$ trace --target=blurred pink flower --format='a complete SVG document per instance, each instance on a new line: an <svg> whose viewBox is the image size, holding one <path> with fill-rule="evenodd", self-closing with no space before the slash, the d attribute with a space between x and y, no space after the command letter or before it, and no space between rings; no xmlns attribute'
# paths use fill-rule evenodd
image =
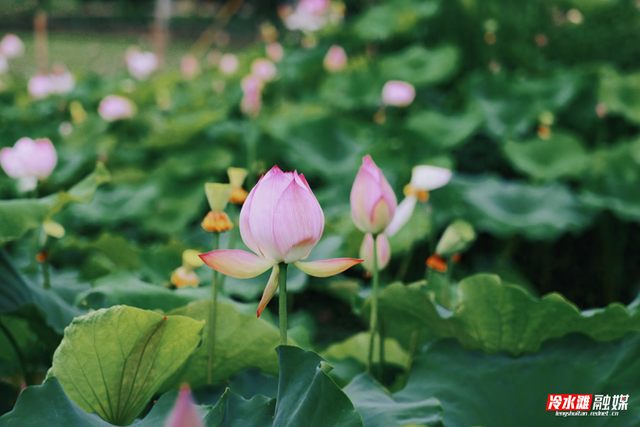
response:
<svg viewBox="0 0 640 427"><path fill-rule="evenodd" d="M128 99L118 95L109 95L102 100L99 105L98 110L99 113L102 118L107 121L112 121L130 118L134 116L136 112L136 107L134 103Z"/></svg>
<svg viewBox="0 0 640 427"><path fill-rule="evenodd" d="M265 58L260 58L253 61L251 65L251 74L257 77L266 82L273 80L275 78L277 71L275 64L271 61Z"/></svg>
<svg viewBox="0 0 640 427"><path fill-rule="evenodd" d="M301 0L298 4L297 9L298 9L307 13L318 15L323 14L327 12L330 6L331 0Z"/></svg>
<svg viewBox="0 0 640 427"><path fill-rule="evenodd" d="M337 72L341 71L346 67L347 63L347 56L343 48L334 44L329 50L325 56L323 64L325 69L330 72Z"/></svg>
<svg viewBox="0 0 640 427"><path fill-rule="evenodd" d="M50 93L50 77L45 74L39 74L34 76L29 80L28 85L28 90L32 97L36 99L41 99L47 97Z"/></svg>
<svg viewBox="0 0 640 427"><path fill-rule="evenodd" d="M18 186L23 191L28 191L32 190L36 187L38 179L42 180L47 178L51 174L57 163L57 156L55 148L49 139L36 139L35 141L27 137L18 140L12 148L6 147L0 150L0 164L7 175L11 177L19 180Z"/></svg>
<svg viewBox="0 0 640 427"><path fill-rule="evenodd" d="M273 42L266 45L266 54L272 61L277 62L281 61L283 59L284 55L284 51L282 45L281 45L277 42Z"/></svg>
<svg viewBox="0 0 640 427"><path fill-rule="evenodd" d="M243 97L241 101L241 111L251 117L255 117L258 115L262 105L261 97L261 93L263 86L263 82L259 77L252 75L247 75L242 80L241 85L243 92Z"/></svg>
<svg viewBox="0 0 640 427"><path fill-rule="evenodd" d="M24 45L20 38L14 34L6 34L0 42L0 53L7 58L13 58L22 55L24 51Z"/></svg>
<svg viewBox="0 0 640 427"><path fill-rule="evenodd" d="M234 74L237 70L239 66L239 61L236 55L227 53L223 55L220 59L219 64L219 68L222 73L226 75L230 75Z"/></svg>
<svg viewBox="0 0 640 427"><path fill-rule="evenodd" d="M307 262L299 261L307 258L310 252L320 239L324 226L324 215L318 202L303 175L296 172L283 172L275 165L268 173L264 175L251 191L243 205L239 220L240 231L243 241L254 253L238 250L215 250L200 256L206 264L223 274L238 278L252 278L272 268L272 272L257 311L258 317L277 291L279 275L279 263L293 263L302 271L315 277L327 277L340 273L363 260L344 258Z"/></svg>
<svg viewBox="0 0 640 427"><path fill-rule="evenodd" d="M385 233L380 233L376 239L376 244L378 263L377 267L379 271L385 268L390 261L391 251L388 239ZM371 233L367 233L364 238L360 248L360 258L364 259L362 266L368 271L373 271L373 237Z"/></svg>
<svg viewBox="0 0 640 427"><path fill-rule="evenodd" d="M164 427L205 427L198 412L192 397L190 389L187 385L183 385L180 390L178 397L175 404L164 425Z"/></svg>
<svg viewBox="0 0 640 427"><path fill-rule="evenodd" d="M49 76L49 93L56 94L65 94L71 92L75 86L75 80L73 76L62 64L57 64L53 66L52 72Z"/></svg>
<svg viewBox="0 0 640 427"><path fill-rule="evenodd" d="M388 81L384 86L382 92L382 100L384 104L394 106L402 107L410 105L413 101L415 97L415 89L411 84L401 81Z"/></svg>
<svg viewBox="0 0 640 427"><path fill-rule="evenodd" d="M155 54L147 51L143 52L139 50L139 48L133 46L128 48L125 55L125 60L130 74L140 80L143 80L149 77L158 67L158 61Z"/></svg>
<svg viewBox="0 0 640 427"><path fill-rule="evenodd" d="M355 224L359 229L366 233L372 233L376 234L382 232L390 223L394 215L397 204L397 199L391 187L379 168L375 164L369 155L363 158L363 163L357 175L351 190L351 205L352 217Z"/></svg>
<svg viewBox="0 0 640 427"><path fill-rule="evenodd" d="M193 78L201 72L200 64L197 58L192 54L187 54L182 58L181 65L181 71L183 78L189 80Z"/></svg>

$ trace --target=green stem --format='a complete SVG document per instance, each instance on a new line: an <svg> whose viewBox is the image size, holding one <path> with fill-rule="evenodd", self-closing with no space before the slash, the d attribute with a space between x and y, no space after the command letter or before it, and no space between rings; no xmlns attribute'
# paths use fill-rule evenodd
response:
<svg viewBox="0 0 640 427"><path fill-rule="evenodd" d="M418 334L418 330L415 326L412 331L411 341L409 350L409 354L405 371L406 376L408 377L410 373L417 348Z"/></svg>
<svg viewBox="0 0 640 427"><path fill-rule="evenodd" d="M48 259L47 260L48 256L45 256L45 258L42 262L43 286L45 290L47 290L51 288L50 279L50 267Z"/></svg>
<svg viewBox="0 0 640 427"><path fill-rule="evenodd" d="M25 359L15 339L11 333L5 325L0 321L0 328L6 336L9 341L14 349L16 355L20 364L23 375L24 380L27 386L32 384L29 377Z"/></svg>
<svg viewBox="0 0 640 427"><path fill-rule="evenodd" d="M378 326L378 302L379 280L378 261L376 240L378 235L373 235L373 254L372 289L371 315L370 318L370 342L368 360L368 373L372 372L374 345L374 341ZM382 364L382 359L378 362Z"/></svg>
<svg viewBox="0 0 640 427"><path fill-rule="evenodd" d="M379 352L378 376L381 382L385 381L384 380L384 371L385 349L384 343L385 341L385 333L383 319L382 315L380 315L378 321Z"/></svg>
<svg viewBox="0 0 640 427"><path fill-rule="evenodd" d="M207 374L208 384L213 384L213 371L214 353L216 321L216 308L217 300L218 278L218 272L214 270L213 272L212 287L212 306L211 306L209 322L210 323L209 330L209 344L208 353ZM217 250L219 246L219 233L215 232L213 234L213 250Z"/></svg>
<svg viewBox="0 0 640 427"><path fill-rule="evenodd" d="M287 263L280 263L279 284L279 314L280 336L280 345L287 345L287 292L286 288L287 272Z"/></svg>

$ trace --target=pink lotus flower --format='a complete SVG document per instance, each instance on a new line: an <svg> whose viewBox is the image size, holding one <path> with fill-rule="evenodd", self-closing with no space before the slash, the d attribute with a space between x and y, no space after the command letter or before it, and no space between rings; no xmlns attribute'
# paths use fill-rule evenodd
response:
<svg viewBox="0 0 640 427"><path fill-rule="evenodd" d="M363 158L363 163L354 182L351 192L351 205L352 217L356 226L365 233L370 233L377 234L383 231L391 221L394 215L397 204L397 199L391 187L379 168L375 164L369 155Z"/></svg>
<svg viewBox="0 0 640 427"><path fill-rule="evenodd" d="M27 137L18 140L15 144L13 148L7 147L0 150L0 163L3 169L8 176L19 180L18 185L21 191L29 191L34 189L37 185L37 181L46 179L52 172L57 163L57 156L55 148L49 139L36 139L35 141Z"/></svg>
<svg viewBox="0 0 640 427"><path fill-rule="evenodd" d="M0 54L8 58L13 58L22 55L24 51L24 45L20 38L14 34L6 34L0 42Z"/></svg>
<svg viewBox="0 0 640 427"><path fill-rule="evenodd" d="M277 62L281 61L282 60L284 55L284 51L281 44L277 43L277 42L273 42L266 45L266 54L272 61Z"/></svg>
<svg viewBox="0 0 640 427"><path fill-rule="evenodd" d="M413 101L415 97L415 89L411 84L401 81L388 81L384 86L382 92L382 100L384 104L394 106L402 107L410 105Z"/></svg>
<svg viewBox="0 0 640 427"><path fill-rule="evenodd" d="M347 56L343 48L334 44L329 50L326 55L323 63L326 70L330 72L337 72L341 71L346 67L347 63Z"/></svg>
<svg viewBox="0 0 640 427"><path fill-rule="evenodd" d="M205 263L214 269L226 275L238 278L252 278L272 268L272 272L257 311L258 317L274 295L279 285L279 263L289 264L293 263L305 273L318 277L327 277L340 273L363 260L344 258L307 262L299 261L307 258L310 252L320 239L324 226L324 218L323 211L303 175L296 172L283 172L275 165L268 173L263 176L249 194L241 210L239 221L240 232L244 242L254 253L238 250L215 250L200 256Z"/></svg>
<svg viewBox="0 0 640 427"><path fill-rule="evenodd" d="M224 54L220 59L219 64L219 68L222 73L226 75L230 75L234 74L237 70L239 66L239 61L236 55L232 54Z"/></svg>
<svg viewBox="0 0 640 427"><path fill-rule="evenodd" d="M296 8L307 13L319 15L319 14L323 14L327 12L330 5L330 0L301 0Z"/></svg>
<svg viewBox="0 0 640 427"><path fill-rule="evenodd" d="M181 65L181 72L184 79L189 80L193 78L200 73L201 69L198 59L192 54L187 54L182 58Z"/></svg>
<svg viewBox="0 0 640 427"><path fill-rule="evenodd" d="M273 80L275 78L277 71L275 64L271 61L265 58L260 58L253 61L251 65L251 74L257 77L266 82Z"/></svg>
<svg viewBox="0 0 640 427"><path fill-rule="evenodd" d="M385 268L390 261L391 251L388 239L386 235L383 233L376 236L376 246L378 262L377 267L379 271ZM367 233L364 238L360 248L360 258L364 259L362 266L369 272L373 271L373 237L371 233Z"/></svg>
<svg viewBox="0 0 640 427"><path fill-rule="evenodd" d="M136 107L134 103L128 99L118 95L109 95L102 100L99 105L98 110L99 113L102 118L107 121L112 121L130 118L134 116L136 112Z"/></svg>
<svg viewBox="0 0 640 427"><path fill-rule="evenodd" d="M241 101L241 111L251 117L256 117L259 113L262 105L261 96L261 91L263 87L263 81L255 75L250 75L243 78L241 85L243 92L243 97Z"/></svg>
<svg viewBox="0 0 640 427"><path fill-rule="evenodd" d="M175 404L164 425L164 427L205 427L195 405L189 388L186 384L181 388Z"/></svg>
<svg viewBox="0 0 640 427"><path fill-rule="evenodd" d="M150 76L158 67L158 60L155 54L147 51L145 52L140 51L137 47L133 47L128 48L125 55L125 60L130 74L140 80L144 80Z"/></svg>
<svg viewBox="0 0 640 427"><path fill-rule="evenodd" d="M49 76L49 93L54 94L65 94L71 92L75 86L75 80L72 74L62 65L57 64L53 67L52 72Z"/></svg>

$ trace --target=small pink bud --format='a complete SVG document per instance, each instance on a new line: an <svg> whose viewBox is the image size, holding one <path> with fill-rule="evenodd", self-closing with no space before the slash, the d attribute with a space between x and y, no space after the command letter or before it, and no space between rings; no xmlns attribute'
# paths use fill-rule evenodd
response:
<svg viewBox="0 0 640 427"><path fill-rule="evenodd" d="M75 80L72 74L62 65L56 64L53 68L52 72L49 76L49 93L61 94L65 94L71 92L75 86Z"/></svg>
<svg viewBox="0 0 640 427"><path fill-rule="evenodd" d="M273 80L275 77L277 72L275 64L271 61L265 58L261 58L253 61L251 65L251 73L255 76L266 82Z"/></svg>
<svg viewBox="0 0 640 427"><path fill-rule="evenodd" d="M232 54L224 54L220 59L219 64L219 68L222 73L226 75L230 75L234 74L237 70L239 66L239 61L236 55Z"/></svg>
<svg viewBox="0 0 640 427"><path fill-rule="evenodd" d="M181 65L181 71L182 75L186 80L190 80L200 73L201 69L197 58L192 54L187 54L182 58Z"/></svg>
<svg viewBox="0 0 640 427"><path fill-rule="evenodd" d="M8 58L13 58L22 55L24 51L24 45L20 38L14 34L6 34L0 42L0 54Z"/></svg>
<svg viewBox="0 0 640 427"><path fill-rule="evenodd" d="M175 404L164 425L164 427L205 427L198 412L189 388L186 384L182 386Z"/></svg>
<svg viewBox="0 0 640 427"><path fill-rule="evenodd" d="M413 101L415 97L415 89L411 84L401 81L388 81L384 86L382 92L382 100L384 104L394 106L402 107L410 105Z"/></svg>
<svg viewBox="0 0 640 427"><path fill-rule="evenodd" d="M272 61L277 62L281 61L282 60L284 55L284 51L282 47L279 43L275 42L273 42L266 45L266 54Z"/></svg>
<svg viewBox="0 0 640 427"><path fill-rule="evenodd" d="M241 85L243 92L243 97L241 103L241 110L250 117L256 117L259 113L262 105L261 98L261 91L263 87L263 82L259 77L252 75L244 77L241 83Z"/></svg>
<svg viewBox="0 0 640 427"><path fill-rule="evenodd" d="M329 50L326 55L324 59L324 67L327 71L332 72L337 72L342 71L346 67L347 63L347 56L343 48L334 44Z"/></svg>
<svg viewBox="0 0 640 427"><path fill-rule="evenodd" d="M130 118L134 116L136 112L136 107L134 103L128 99L118 95L109 95L102 100L99 105L98 110L99 113L102 118L107 121L112 121Z"/></svg>
<svg viewBox="0 0 640 427"><path fill-rule="evenodd" d="M365 233L372 233L376 234L382 232L389 224L394 216L397 205L397 200L395 194L382 172L375 164L369 155L363 158L363 163L354 182L351 192L351 205L352 217L356 226Z"/></svg>
<svg viewBox="0 0 640 427"><path fill-rule="evenodd" d="M391 251L387 236L383 233L378 235L376 239L376 246L378 262L378 270L384 269L390 261ZM373 237L371 233L367 233L364 238L360 248L360 258L364 260L362 264L367 271L373 271Z"/></svg>

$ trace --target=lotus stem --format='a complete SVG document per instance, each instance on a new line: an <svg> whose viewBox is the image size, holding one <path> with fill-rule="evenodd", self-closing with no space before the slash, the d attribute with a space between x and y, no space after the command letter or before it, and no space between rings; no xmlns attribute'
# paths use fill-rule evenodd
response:
<svg viewBox="0 0 640 427"><path fill-rule="evenodd" d="M214 270L213 272L212 287L212 306L211 306L209 322L210 323L209 330L209 349L207 368L207 374L208 384L213 384L213 373L214 353L216 321L216 314L218 279L218 272ZM217 250L219 246L219 232L213 232L213 250Z"/></svg>
<svg viewBox="0 0 640 427"><path fill-rule="evenodd" d="M280 268L279 277L279 314L280 336L280 345L287 345L287 292L286 288L287 272L287 263L281 263L279 267Z"/></svg>
<svg viewBox="0 0 640 427"><path fill-rule="evenodd" d="M378 329L378 303L379 281L378 259L376 239L378 234L374 234L373 237L374 244L373 245L373 259L372 282L372 300L371 305L370 328L370 342L368 360L368 373L372 372L373 359L375 335ZM382 365L382 359L378 362ZM383 344L381 341L380 343L381 347Z"/></svg>

